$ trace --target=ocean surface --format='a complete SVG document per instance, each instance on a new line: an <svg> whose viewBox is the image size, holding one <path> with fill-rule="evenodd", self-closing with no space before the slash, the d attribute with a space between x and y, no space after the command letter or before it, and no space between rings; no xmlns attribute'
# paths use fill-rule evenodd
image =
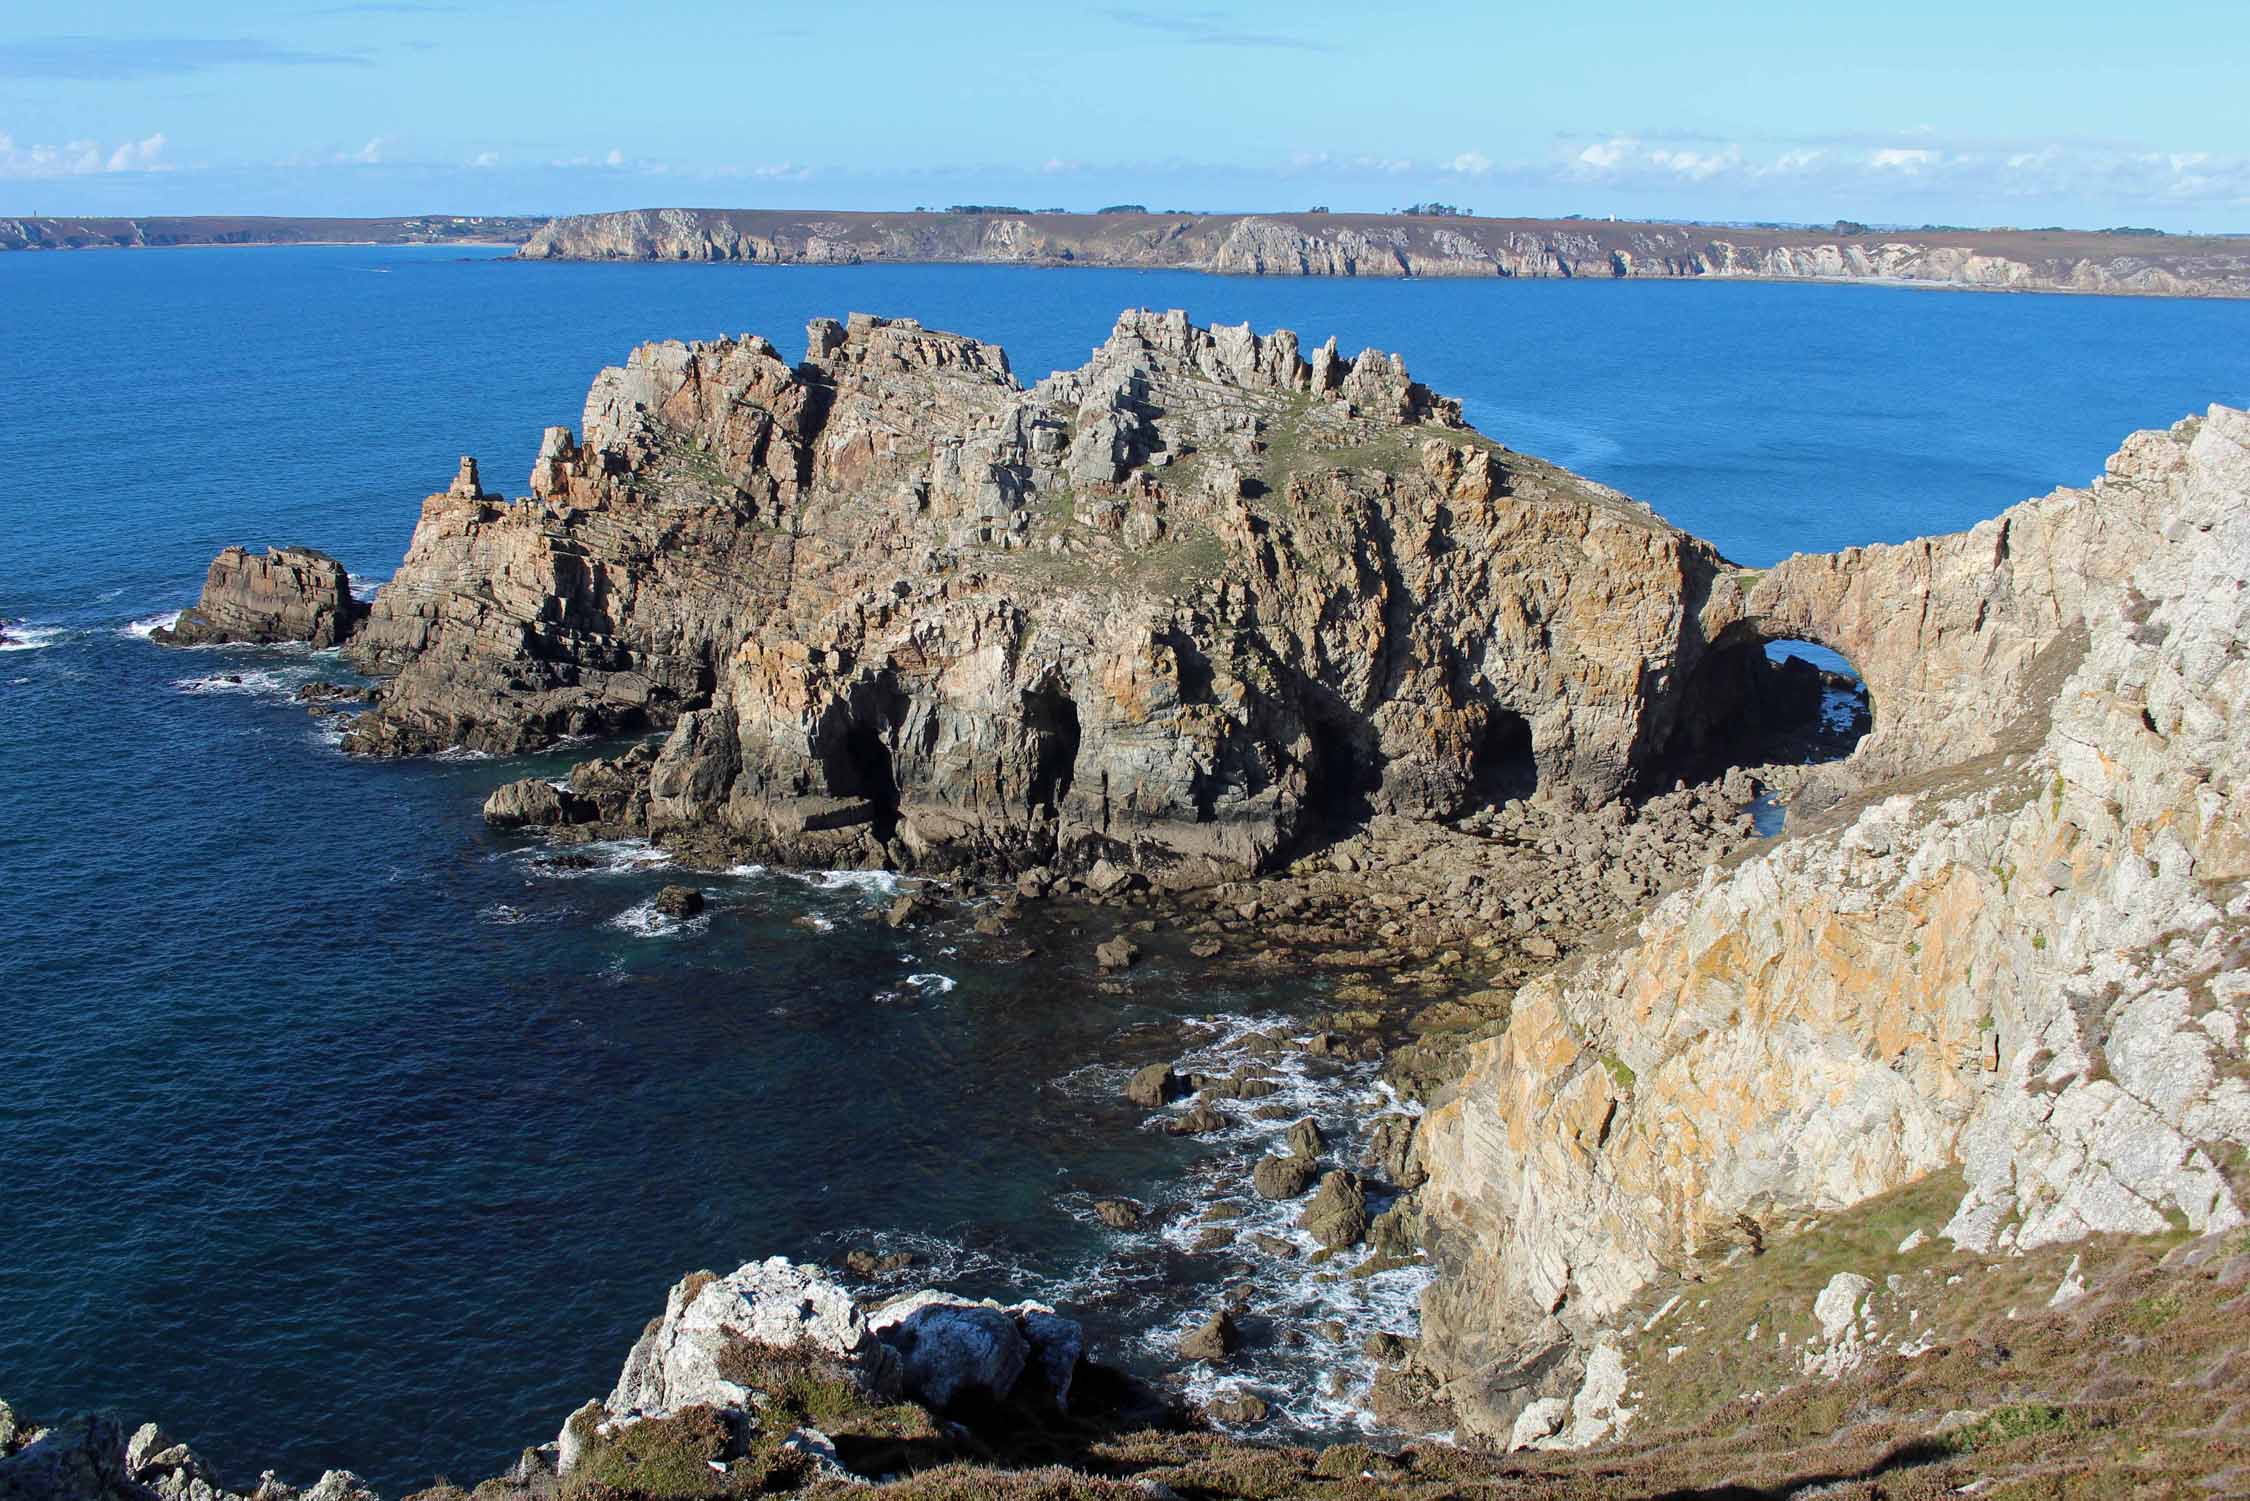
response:
<svg viewBox="0 0 2250 1501"><path fill-rule="evenodd" d="M1490 434L1629 491L1744 562L1964 526L2058 483L2084 483L2126 432L2250 395L2250 304L1747 285L1251 280L1093 270L513 265L456 250L312 248L0 256L1 616L22 620L0 668L0 1395L33 1413L100 1404L163 1420L238 1481L352 1466L387 1491L492 1473L611 1383L631 1341L681 1273L776 1254L830 1259L854 1244L915 1250L924 1262L899 1283L1048 1298L1089 1319L1100 1355L1161 1373L1171 1335L1241 1279L1289 1327L1342 1318L1350 1343L1273 1348L1233 1374L1314 1431L1346 1422L1360 1334L1411 1325L1418 1271L1336 1288L1271 1258L1194 1255L1192 1216L1125 1233L1098 1224L1090 1201L1121 1193L1158 1208L1235 1185L1266 1126L1201 1143L1164 1137L1118 1095L1130 1067L1191 1048L1223 1060L1252 1026L1297 1026L1324 1005L1323 983L1279 974L1260 990L1220 990L1163 955L1106 989L1067 933L1034 965L1006 962L961 925L896 933L876 921L886 880L749 871L701 879L713 909L685 926L653 916L661 856L621 844L574 868L479 823L489 787L569 760L351 762L287 694L334 664L307 651L157 648L145 631L194 597L211 554L226 543L319 545L375 587L398 565L421 499L474 452L490 485L521 489L544 424L577 422L588 379L643 339L760 331L794 356L807 318L867 309L1001 341L1025 380L1078 363L1128 304L1394 350ZM1294 1060L1286 1098L1331 1120L1380 1094L1366 1071Z"/></svg>

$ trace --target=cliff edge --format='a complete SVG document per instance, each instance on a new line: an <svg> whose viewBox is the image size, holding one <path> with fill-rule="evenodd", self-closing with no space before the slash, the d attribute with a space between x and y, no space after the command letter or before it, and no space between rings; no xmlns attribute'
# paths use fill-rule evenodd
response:
<svg viewBox="0 0 2250 1501"><path fill-rule="evenodd" d="M1871 671L1877 729L1859 753L1868 791L1659 903L1623 941L1523 987L1505 1033L1472 1049L1465 1075L1425 1119L1426 1213L1442 1276L1425 1302L1422 1363L1453 1400L1466 1430L1504 1440L1533 1402L1587 1397L1634 1299L1719 1257L1954 1165L1964 1181L1941 1233L1973 1251L2019 1252L2100 1233L2217 1232L2241 1225L2250 1184L2250 795L2250 414L2217 407L2168 431L2134 434L2089 489L2061 490L1953 538L1783 564L1718 613L1809 622L1823 600L1822 636L1908 674L1888 684ZM1886 718L1946 729L1921 739L1885 734Z"/></svg>

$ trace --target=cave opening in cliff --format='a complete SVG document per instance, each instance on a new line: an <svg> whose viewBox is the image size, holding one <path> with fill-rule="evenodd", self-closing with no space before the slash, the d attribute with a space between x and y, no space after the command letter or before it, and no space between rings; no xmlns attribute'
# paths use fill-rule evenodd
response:
<svg viewBox="0 0 2250 1501"><path fill-rule="evenodd" d="M1338 713L1323 713L1317 708L1307 714L1308 753L1305 765L1306 777L1305 805L1310 816L1305 836L1314 841L1336 838L1365 822L1373 814L1372 796L1381 786L1381 762L1371 743L1371 731L1356 729Z"/></svg>
<svg viewBox="0 0 2250 1501"><path fill-rule="evenodd" d="M842 749L842 775L831 780L839 794L865 799L873 809L872 826L877 837L887 844L895 835L899 820L900 798L891 749L878 726L859 722L845 732Z"/></svg>
<svg viewBox="0 0 2250 1501"><path fill-rule="evenodd" d="M1521 714L1496 704L1488 707L1473 751L1471 765L1472 792L1480 806L1491 806L1532 796L1537 786L1537 769L1530 721Z"/></svg>
<svg viewBox="0 0 2250 1501"><path fill-rule="evenodd" d="M1722 643L1702 659L1684 683L1676 718L1659 754L1649 763L1648 792L1665 791L1679 781L1710 781L1737 767L1820 764L1848 757L1872 727L1873 705L1861 675L1844 657L1814 641L1748 635Z"/></svg>
<svg viewBox="0 0 2250 1501"><path fill-rule="evenodd" d="M1025 725L1034 738L1034 762L1028 801L1030 810L1056 813L1071 790L1082 738L1077 704L1059 688L1050 686L1024 692L1022 702Z"/></svg>

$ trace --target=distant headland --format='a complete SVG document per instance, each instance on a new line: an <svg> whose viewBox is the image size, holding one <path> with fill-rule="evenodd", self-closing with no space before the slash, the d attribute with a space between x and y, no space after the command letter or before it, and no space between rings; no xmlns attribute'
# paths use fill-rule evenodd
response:
<svg viewBox="0 0 2250 1501"><path fill-rule="evenodd" d="M2138 229L1881 228L1846 221L1823 227L1472 217L1433 204L1393 214L1150 212L1137 204L1084 213L977 205L890 212L659 208L558 217L429 215L378 219L268 218L237 216L142 218L0 218L0 250L335 243L516 245L518 260L743 262L758 264L967 263L1189 270L1240 275L1577 279L1709 279L1886 283L1951 288L2197 297L2250 297L2250 236L2173 235Z"/></svg>
<svg viewBox="0 0 2250 1501"><path fill-rule="evenodd" d="M521 244L546 220L541 216L435 214L388 218L277 217L233 215L137 217L0 217L0 251L17 250L255 246L302 244Z"/></svg>

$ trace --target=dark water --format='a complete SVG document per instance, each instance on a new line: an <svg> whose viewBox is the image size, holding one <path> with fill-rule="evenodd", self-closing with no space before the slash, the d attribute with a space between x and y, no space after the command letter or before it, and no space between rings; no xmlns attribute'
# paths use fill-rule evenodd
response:
<svg viewBox="0 0 2250 1501"><path fill-rule="evenodd" d="M556 871L476 820L482 793L526 762L348 763L285 693L326 666L308 653L158 650L129 628L187 602L220 545L307 541L378 581L401 557L419 500L474 451L490 482L521 486L543 424L576 420L588 378L642 338L759 330L794 354L807 317L866 308L1001 340L1026 378L1078 362L1128 303L1394 349L1489 432L1642 496L1745 561L1961 526L2058 482L2083 483L2125 431L2250 394L2250 305L1796 287L1259 281L1088 271L512 266L418 250L316 249L0 257L1 615L28 620L27 647L0 653L0 1394L37 1412L98 1403L163 1418L236 1477L353 1465L387 1489L488 1473L612 1379L626 1346L678 1273L776 1253L824 1256L880 1230L931 1258L924 1275L980 1292L1049 1294L1089 1314L1113 1358L1155 1361L1141 1328L1204 1301L1229 1264L1186 1255L1187 1229L1119 1235L1089 1222L1089 1196L1124 1191L1161 1204L1233 1160L1153 1133L1115 1098L1121 1068L1176 1046L1164 1023L1220 1044L1249 1016L1294 1017L1321 1004L1310 982L1230 994L1158 959L1120 995L1100 990L1069 938L1033 965L1001 962L963 930L896 934L872 920L879 892L762 873L707 879L715 910L685 930L652 927L644 903L662 877L643 851L609 849L593 871ZM1276 1308L1404 1327L1415 1277L1341 1294L1262 1263ZM1312 1364L1277 1355L1251 1370L1310 1424L1335 1415L1305 1390ZM1331 1108L1368 1081L1299 1068L1291 1098Z"/></svg>

